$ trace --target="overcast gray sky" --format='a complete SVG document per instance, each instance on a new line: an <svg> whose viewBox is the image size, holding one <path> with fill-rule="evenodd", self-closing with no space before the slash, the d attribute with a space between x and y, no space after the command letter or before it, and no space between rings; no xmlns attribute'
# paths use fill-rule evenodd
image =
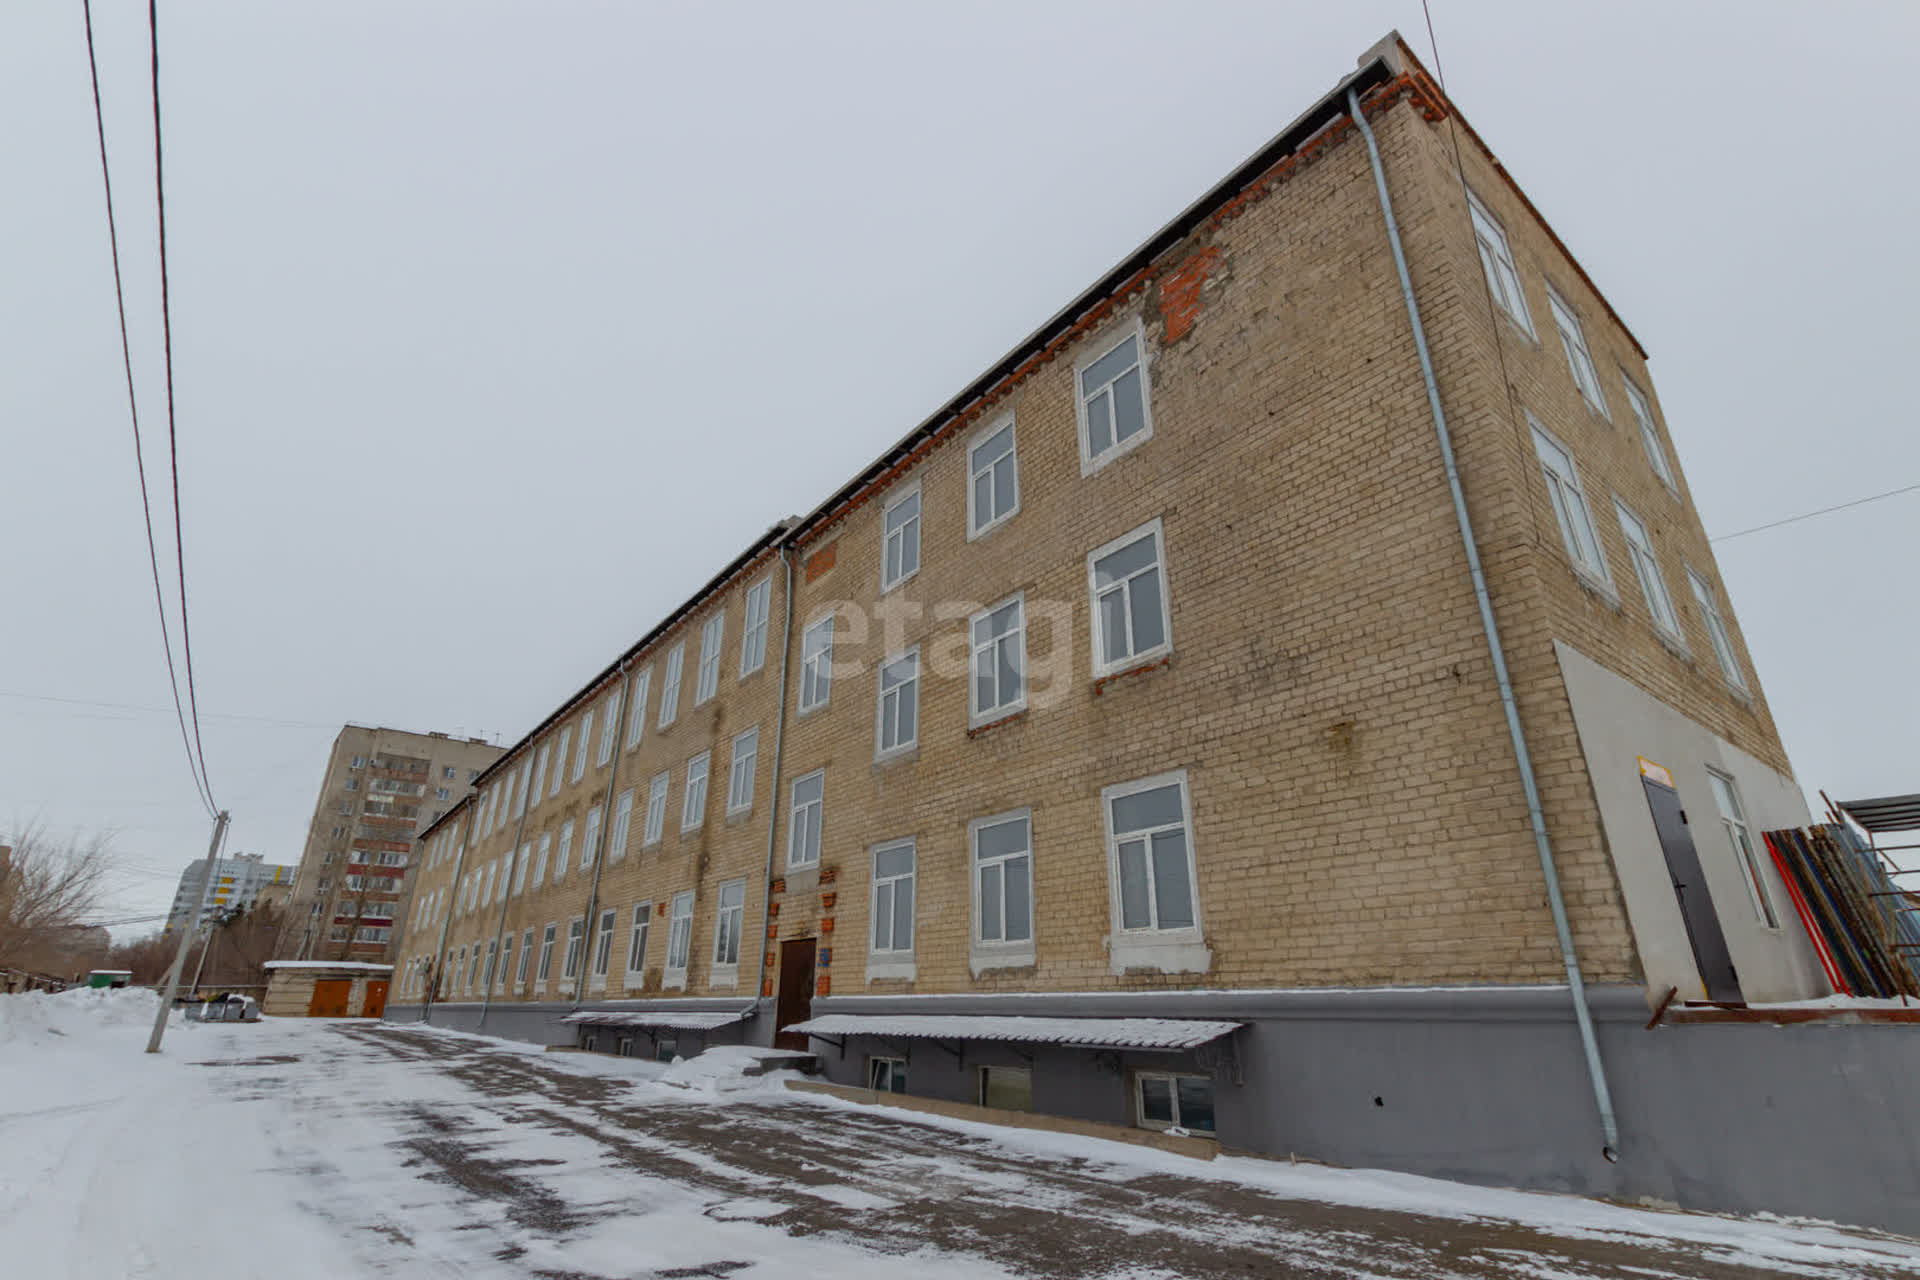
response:
<svg viewBox="0 0 1920 1280"><path fill-rule="evenodd" d="M1429 55L1418 3L902 4L168 3L160 5L171 286L189 586L208 764L237 849L296 860L331 738L343 720L514 738L773 521L813 505L1317 98L1391 27ZM1470 4L1439 2L1435 17L1449 90L1646 346L1675 442L1709 532L1718 534L1920 480L1911 400L1918 196L1906 65L1920 39L1920 5ZM113 829L131 864L116 909L157 913L207 838L169 707L133 470L80 5L0 5L0 824ZM1717 545L1726 583L1802 783L1838 796L1920 790L1914 591L1920 493ZM149 466L165 458L144 4L99 0L96 20Z"/></svg>

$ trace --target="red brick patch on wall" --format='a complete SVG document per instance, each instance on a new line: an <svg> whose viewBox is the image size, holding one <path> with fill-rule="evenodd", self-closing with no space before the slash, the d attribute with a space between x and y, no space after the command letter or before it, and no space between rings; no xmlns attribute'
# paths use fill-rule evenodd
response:
<svg viewBox="0 0 1920 1280"><path fill-rule="evenodd" d="M1201 308L1201 293L1205 282L1221 256L1219 246L1209 246L1192 255L1176 270L1161 280L1159 287L1159 301L1165 329L1165 342L1172 343L1191 330Z"/></svg>

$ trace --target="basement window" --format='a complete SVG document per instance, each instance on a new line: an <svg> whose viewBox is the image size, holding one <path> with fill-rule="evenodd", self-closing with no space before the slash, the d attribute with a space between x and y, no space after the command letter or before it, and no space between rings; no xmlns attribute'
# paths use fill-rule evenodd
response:
<svg viewBox="0 0 1920 1280"><path fill-rule="evenodd" d="M900 1094L907 1094L907 1063L904 1058L890 1057L870 1057L868 1061L867 1087L872 1090Z"/></svg>
<svg viewBox="0 0 1920 1280"><path fill-rule="evenodd" d="M1135 1077L1136 1126L1163 1131L1178 1129L1211 1136L1215 1131L1212 1080L1204 1076L1140 1071Z"/></svg>

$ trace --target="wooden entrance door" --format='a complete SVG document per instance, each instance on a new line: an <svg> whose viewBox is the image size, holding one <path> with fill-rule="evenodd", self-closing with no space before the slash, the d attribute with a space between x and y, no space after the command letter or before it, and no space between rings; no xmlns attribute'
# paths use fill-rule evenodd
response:
<svg viewBox="0 0 1920 1280"><path fill-rule="evenodd" d="M346 1017L353 982L349 979L319 979L315 981L308 1011L309 1017Z"/></svg>
<svg viewBox="0 0 1920 1280"><path fill-rule="evenodd" d="M383 1015L389 987L389 980L379 980L369 979L366 984L365 994L361 1016L371 1018L379 1018Z"/></svg>
<svg viewBox="0 0 1920 1280"><path fill-rule="evenodd" d="M815 977L816 939L807 938L783 942L780 949L778 990L776 1004L776 1025L775 1048L805 1051L809 1039L804 1035L785 1032L782 1028L804 1021L810 1016Z"/></svg>

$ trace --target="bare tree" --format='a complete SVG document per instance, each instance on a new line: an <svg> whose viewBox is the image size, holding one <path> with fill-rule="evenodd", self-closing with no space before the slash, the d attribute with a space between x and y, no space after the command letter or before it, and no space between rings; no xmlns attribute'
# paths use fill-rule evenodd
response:
<svg viewBox="0 0 1920 1280"><path fill-rule="evenodd" d="M113 947L109 957L109 964L113 967L130 971L134 985L156 985L163 980L177 950L177 938L158 931Z"/></svg>
<svg viewBox="0 0 1920 1280"><path fill-rule="evenodd" d="M58 841L36 822L18 833L6 854L0 857L0 966L72 977L69 971L84 952L106 951L103 931L87 923L99 916L116 862L108 835L98 834Z"/></svg>

